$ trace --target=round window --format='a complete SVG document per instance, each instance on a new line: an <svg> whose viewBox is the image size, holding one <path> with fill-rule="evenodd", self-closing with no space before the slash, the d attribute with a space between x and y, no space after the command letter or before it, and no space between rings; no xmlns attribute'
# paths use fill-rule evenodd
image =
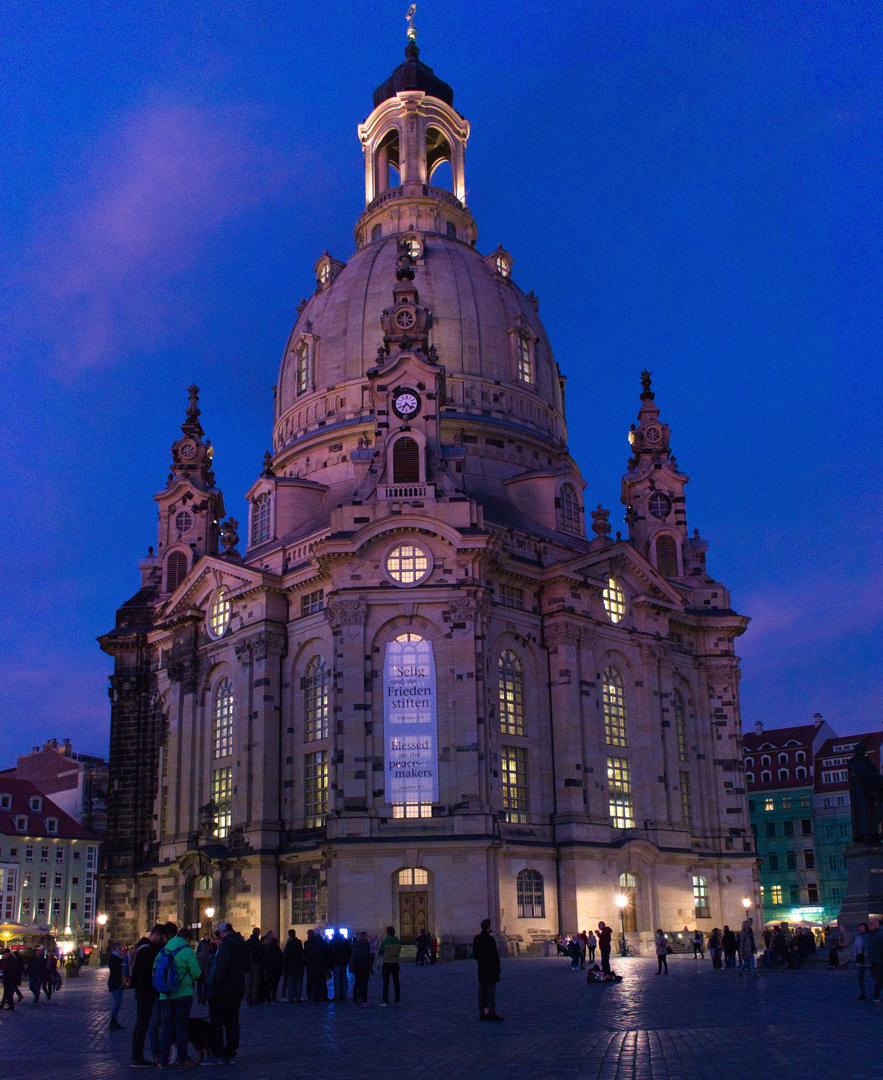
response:
<svg viewBox="0 0 883 1080"><path fill-rule="evenodd" d="M193 522L193 518L189 512L182 510L175 516L175 528L181 533L186 533L192 528Z"/></svg>
<svg viewBox="0 0 883 1080"><path fill-rule="evenodd" d="M390 551L386 560L386 566L387 572L394 582L401 585L410 586L422 583L429 575L432 569L432 559L430 554L422 548L413 544L403 544L397 546Z"/></svg>
<svg viewBox="0 0 883 1080"><path fill-rule="evenodd" d="M652 516L660 520L664 520L670 514L672 507L671 499L666 495L657 491L651 497L649 501L649 509Z"/></svg>
<svg viewBox="0 0 883 1080"><path fill-rule="evenodd" d="M626 600L624 592L615 578L610 575L606 586L601 593L605 610L612 623L619 623L624 618L626 609Z"/></svg>
<svg viewBox="0 0 883 1080"><path fill-rule="evenodd" d="M208 629L211 636L216 639L222 637L229 625L232 613L232 606L223 587L219 587L213 595L209 610L208 621Z"/></svg>

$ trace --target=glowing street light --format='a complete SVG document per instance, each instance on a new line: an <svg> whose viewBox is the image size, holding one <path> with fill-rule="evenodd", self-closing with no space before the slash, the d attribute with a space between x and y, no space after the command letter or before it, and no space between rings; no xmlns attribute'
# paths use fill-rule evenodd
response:
<svg viewBox="0 0 883 1080"><path fill-rule="evenodd" d="M103 960L103 939L105 927L108 921L108 917L107 914L98 914L96 919L99 929L98 939L99 967L102 966Z"/></svg>
<svg viewBox="0 0 883 1080"><path fill-rule="evenodd" d="M620 893L615 896L615 902L620 911L621 925L620 953L625 955L624 947L625 943L624 916L625 910L629 903L629 896L624 893Z"/></svg>
<svg viewBox="0 0 883 1080"><path fill-rule="evenodd" d="M746 897L742 899L742 903L747 915L747 913L751 906L751 902L750 898Z"/></svg>
<svg viewBox="0 0 883 1080"><path fill-rule="evenodd" d="M208 925L208 934L211 938L212 930L212 921L215 914L215 909L212 905L205 908L205 914L209 920Z"/></svg>

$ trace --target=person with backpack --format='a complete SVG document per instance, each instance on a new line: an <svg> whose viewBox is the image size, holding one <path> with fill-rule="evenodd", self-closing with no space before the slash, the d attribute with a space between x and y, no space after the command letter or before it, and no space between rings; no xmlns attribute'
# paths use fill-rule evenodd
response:
<svg viewBox="0 0 883 1080"><path fill-rule="evenodd" d="M153 969L153 984L159 995L159 1003L162 1010L162 1023L160 1037L160 1068L167 1068L169 1064L171 1043L176 1042L178 1069L196 1065L187 1056L188 1022L192 1008L195 985L201 974L201 968L191 945L193 934L189 928L183 928L158 952Z"/></svg>

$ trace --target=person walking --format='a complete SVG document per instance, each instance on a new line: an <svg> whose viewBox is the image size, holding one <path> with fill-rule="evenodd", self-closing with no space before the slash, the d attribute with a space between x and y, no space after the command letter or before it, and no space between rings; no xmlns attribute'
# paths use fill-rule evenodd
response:
<svg viewBox="0 0 883 1080"><path fill-rule="evenodd" d="M208 1060L212 1064L236 1062L240 1041L240 1010L246 987L246 978L249 965L249 956L247 946L241 935L233 929L231 923L224 921L219 924L215 932L218 946L214 954L206 988L210 1015L212 1055Z"/></svg>
<svg viewBox="0 0 883 1080"><path fill-rule="evenodd" d="M696 959L698 954L700 959L704 959L704 934L697 928L695 928L691 937L691 943L693 951L693 958Z"/></svg>
<svg viewBox="0 0 883 1080"><path fill-rule="evenodd" d="M602 970L605 975L610 975L610 964L609 960L611 948L612 933L612 929L606 925L602 920L598 925L598 945L600 954Z"/></svg>
<svg viewBox="0 0 883 1080"><path fill-rule="evenodd" d="M708 944L713 966L713 970L721 970L723 966L722 959L722 940L720 928L713 928Z"/></svg>
<svg viewBox="0 0 883 1080"><path fill-rule="evenodd" d="M124 1030L123 1026L117 1021L123 998L123 946L121 942L115 942L108 958L108 965L109 973L107 986L112 998L112 1005L110 1015L109 1030L116 1031Z"/></svg>
<svg viewBox="0 0 883 1080"><path fill-rule="evenodd" d="M734 969L736 965L737 942L735 933L731 931L728 925L725 925L723 929L722 942L722 949L724 957L725 967L728 969Z"/></svg>
<svg viewBox="0 0 883 1080"><path fill-rule="evenodd" d="M857 932L853 942L853 957L856 963L859 991L858 1000L866 1000L865 980L866 970L866 951L869 929L867 923L861 922L858 926Z"/></svg>
<svg viewBox="0 0 883 1080"><path fill-rule="evenodd" d="M45 958L43 946L37 946L33 957L28 960L25 970L30 992L34 995L34 1004L39 1003L45 967Z"/></svg>
<svg viewBox="0 0 883 1080"><path fill-rule="evenodd" d="M15 1005L15 994L22 977L22 963L18 956L8 948L3 950L2 972L3 996L0 1008L10 1011L14 1011Z"/></svg>
<svg viewBox="0 0 883 1080"><path fill-rule="evenodd" d="M353 1000L353 1007L369 1007L367 996L368 982L373 967L374 959L369 938L367 931L362 931L358 936L353 947L350 964L354 977Z"/></svg>
<svg viewBox="0 0 883 1080"><path fill-rule="evenodd" d="M661 928L658 928L655 937L655 948L658 964L657 974L662 973L668 974L667 960L668 950L668 941L667 937Z"/></svg>
<svg viewBox="0 0 883 1080"><path fill-rule="evenodd" d="M500 980L501 965L498 948L491 929L491 919L485 918L481 923L481 932L473 939L473 956L477 963L479 1017L481 1021L501 1021L505 1019L497 1014L495 1001L496 985Z"/></svg>
<svg viewBox="0 0 883 1080"><path fill-rule="evenodd" d="M158 997L152 978L155 958L166 941L165 926L157 923L146 936L140 939L135 948L131 964L131 984L134 991L136 1007L136 1019L133 1031L131 1068L153 1067L160 1059L159 1022L151 1023ZM152 1061L148 1061L143 1054L148 1031L150 1033Z"/></svg>
<svg viewBox="0 0 883 1080"><path fill-rule="evenodd" d="M199 963L191 946L192 932L189 928L182 928L159 952L154 963L154 970L164 964L173 964L179 985L168 993L160 992L159 999L163 1009L162 1025L160 1035L160 1068L169 1068L171 1044L175 1042L177 1049L177 1068L186 1068L194 1065L187 1055L188 1032L188 1022L192 1008L195 985L201 974Z"/></svg>
<svg viewBox="0 0 883 1080"><path fill-rule="evenodd" d="M752 927L753 919L749 917L743 921L739 942L739 948L740 962L738 972L741 978L746 967L751 972L754 978L758 978L756 967L756 945Z"/></svg>
<svg viewBox="0 0 883 1080"><path fill-rule="evenodd" d="M378 949L378 960L382 965L382 974L383 986L381 1008L389 1005L389 984L391 978L394 986L394 1000L396 1005L400 1004L401 993L400 986L399 960L401 952L401 941L395 934L394 926L389 925L386 935Z"/></svg>

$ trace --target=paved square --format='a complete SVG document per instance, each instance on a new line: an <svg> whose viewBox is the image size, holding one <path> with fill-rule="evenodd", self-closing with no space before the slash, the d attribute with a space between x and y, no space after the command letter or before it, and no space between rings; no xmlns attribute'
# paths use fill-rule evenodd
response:
<svg viewBox="0 0 883 1080"><path fill-rule="evenodd" d="M497 1003L506 1023L481 1025L477 1018L475 965L470 961L424 967L402 964L402 1006L379 1009L380 978L374 974L369 989L370 1009L353 1009L350 1003L242 1007L243 1036L238 1065L218 1071L259 1080L304 1076L324 1080L453 1080L571 1080L578 1077L605 1080L736 1080L871 1080L879 1075L883 1007L859 1000L852 970L761 971L759 979L739 978L734 971L714 972L709 961L672 957L669 976L656 976L655 960L634 957L614 964L625 977L621 985L586 986L584 973L572 973L568 959L505 959ZM5 1080L75 1080L137 1074L129 1068L134 999L127 992L120 1018L127 1031L109 1033L106 972L86 968L80 979L68 981L50 1004L30 1005L30 994L14 1013L0 1012L0 1076Z"/></svg>

